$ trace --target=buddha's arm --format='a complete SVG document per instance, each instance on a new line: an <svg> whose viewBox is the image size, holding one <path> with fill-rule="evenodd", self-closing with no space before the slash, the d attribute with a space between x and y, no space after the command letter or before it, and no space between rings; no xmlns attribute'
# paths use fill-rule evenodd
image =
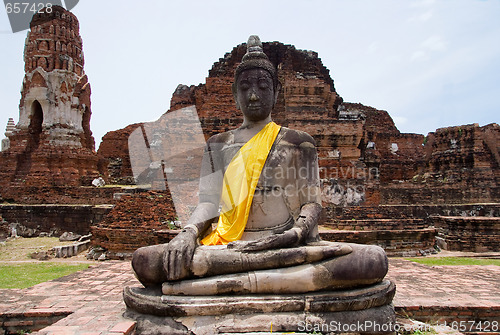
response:
<svg viewBox="0 0 500 335"><path fill-rule="evenodd" d="M271 235L264 238L253 241L237 241L229 244L227 248L232 248L241 251L258 251L270 249L275 249L287 247L292 247L305 244L306 240L311 232L316 227L322 209L320 204L316 203L306 203L301 209L298 220L292 228L280 234Z"/></svg>
<svg viewBox="0 0 500 335"><path fill-rule="evenodd" d="M197 244L197 239L201 237L210 225L213 218L218 216L217 207L212 203L208 202L204 202L198 204L184 229L173 239L167 244L163 257L163 267L168 280L176 280L184 278L188 275L192 260L193 255Z"/></svg>
<svg viewBox="0 0 500 335"><path fill-rule="evenodd" d="M191 264L194 251L197 245L197 239L201 237L210 225L213 219L218 217L218 206L220 195L220 188L222 184L222 167L219 155L220 149L224 143L219 141L216 136L209 139L203 157L200 175L199 194L199 203L182 231L173 239L168 244L163 255L163 268L168 280L178 280L184 278L188 275Z"/></svg>
<svg viewBox="0 0 500 335"><path fill-rule="evenodd" d="M201 237L209 227L212 222L214 218L218 218L219 215L218 210L218 206L211 202L201 202L196 207L183 230L190 230L195 233L197 238Z"/></svg>

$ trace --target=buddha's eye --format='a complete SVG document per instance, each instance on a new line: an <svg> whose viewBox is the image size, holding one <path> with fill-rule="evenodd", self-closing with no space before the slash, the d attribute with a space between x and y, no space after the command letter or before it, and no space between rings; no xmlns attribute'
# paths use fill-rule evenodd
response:
<svg viewBox="0 0 500 335"><path fill-rule="evenodd" d="M269 84L267 80L259 80L258 83L259 88L264 89L265 89L269 88Z"/></svg>
<svg viewBox="0 0 500 335"><path fill-rule="evenodd" d="M239 88L243 90L248 90L250 86L248 82L244 81L240 82Z"/></svg>

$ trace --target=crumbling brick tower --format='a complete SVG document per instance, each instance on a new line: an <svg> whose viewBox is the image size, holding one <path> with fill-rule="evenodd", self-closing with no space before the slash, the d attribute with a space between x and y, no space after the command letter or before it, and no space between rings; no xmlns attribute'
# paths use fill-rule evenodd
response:
<svg viewBox="0 0 500 335"><path fill-rule="evenodd" d="M19 122L9 134L10 147L0 154L0 186L75 186L90 185L92 179L98 176L98 160L90 127L91 107L90 99L91 89L84 71L84 59L81 38L79 34L79 24L76 16L59 6L54 6L51 11L37 14L33 17L26 40L24 52L25 74L23 81L19 109Z"/></svg>

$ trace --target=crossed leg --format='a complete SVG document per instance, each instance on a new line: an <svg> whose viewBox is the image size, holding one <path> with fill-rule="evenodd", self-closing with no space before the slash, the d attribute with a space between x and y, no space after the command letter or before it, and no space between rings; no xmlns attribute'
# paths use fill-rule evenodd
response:
<svg viewBox="0 0 500 335"><path fill-rule="evenodd" d="M162 289L164 295L207 295L230 294L277 294L281 293L286 294L303 293L324 290L332 290L369 285L382 281L388 270L388 262L387 257L383 249L377 246L350 244L342 244L350 247L353 251L340 257L335 257L317 262L274 269L261 270L214 276L205 278L185 280L174 282L164 282Z"/></svg>

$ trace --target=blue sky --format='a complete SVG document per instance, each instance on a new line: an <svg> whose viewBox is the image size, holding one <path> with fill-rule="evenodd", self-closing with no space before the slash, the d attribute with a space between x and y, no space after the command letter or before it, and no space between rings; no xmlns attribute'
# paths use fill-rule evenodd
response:
<svg viewBox="0 0 500 335"><path fill-rule="evenodd" d="M316 51L333 78L337 92L348 102L357 102L388 111L402 132L426 134L440 127L478 123L482 125L500 121L500 0L456 0L353 0L349 1L327 0L183 1L81 0L72 11L79 19L85 57L85 69L92 87L92 114L91 127L98 145L102 136L108 131L122 128L132 123L155 120L168 110L171 96L178 84L195 85L204 82L213 63L238 44L245 42L250 34L258 34L263 41L279 41L303 49ZM20 89L24 73L23 50L27 31L12 34L5 10L0 7L0 130L2 134L9 116L18 122Z"/></svg>

